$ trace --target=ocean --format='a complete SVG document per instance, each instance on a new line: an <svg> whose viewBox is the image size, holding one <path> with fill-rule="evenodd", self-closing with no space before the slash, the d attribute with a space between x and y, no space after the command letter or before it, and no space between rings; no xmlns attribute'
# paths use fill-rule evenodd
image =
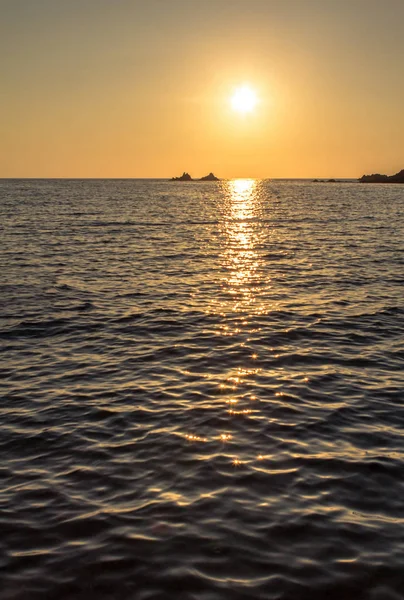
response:
<svg viewBox="0 0 404 600"><path fill-rule="evenodd" d="M0 180L0 359L0 600L276 600L392 600L404 597L404 186L360 184L355 182L317 183L301 180L240 180L182 183L157 180Z"/></svg>

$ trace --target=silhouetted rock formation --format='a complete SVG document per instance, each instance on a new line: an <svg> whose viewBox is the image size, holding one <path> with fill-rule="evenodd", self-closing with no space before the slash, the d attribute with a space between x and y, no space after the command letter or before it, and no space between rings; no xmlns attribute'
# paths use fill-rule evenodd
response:
<svg viewBox="0 0 404 600"><path fill-rule="evenodd" d="M202 178L197 180L193 180L189 173L185 172L179 177L173 177L172 176L171 181L179 181L183 182L190 181L219 181L219 177L218 179L211 171L207 176L202 177Z"/></svg>
<svg viewBox="0 0 404 600"><path fill-rule="evenodd" d="M189 173L185 172L179 177L174 177L170 180L175 181L192 181L192 179Z"/></svg>
<svg viewBox="0 0 404 600"><path fill-rule="evenodd" d="M334 179L330 179L326 180L325 179L321 180L317 179L315 179L311 182L316 183L335 183L338 182Z"/></svg>
<svg viewBox="0 0 404 600"><path fill-rule="evenodd" d="M201 181L219 181L219 178L215 176L211 171L208 175L201 178Z"/></svg>
<svg viewBox="0 0 404 600"><path fill-rule="evenodd" d="M364 183L399 183L404 184L404 169L392 176L388 176L383 174L379 174L363 175L359 180L359 182Z"/></svg>

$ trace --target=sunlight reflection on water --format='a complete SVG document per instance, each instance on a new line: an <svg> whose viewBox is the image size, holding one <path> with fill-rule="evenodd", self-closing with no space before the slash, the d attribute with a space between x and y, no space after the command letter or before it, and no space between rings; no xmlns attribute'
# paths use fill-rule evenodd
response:
<svg viewBox="0 0 404 600"><path fill-rule="evenodd" d="M230 312L244 314L246 319L238 324L245 327L248 323L248 316L261 314L263 306L260 296L268 285L268 278L264 281L262 277L263 266L262 247L264 236L269 234L263 230L262 218L263 208L260 196L260 190L261 182L251 179L242 179L225 182L223 186L224 203L221 227L224 239L222 249L222 262L224 269L224 275L221 286L223 294L220 300L214 299L216 311L224 315ZM233 328L227 335L235 333Z"/></svg>
<svg viewBox="0 0 404 600"><path fill-rule="evenodd" d="M223 182L221 191L223 199L219 226L222 237L220 260L223 268L220 285L221 293L211 298L209 312L221 316L216 332L223 338L233 338L232 349L240 355L238 367L225 368L217 380L221 396L221 402L229 420L228 425L235 433L221 432L222 439L232 440L232 451L228 458L236 465L249 462L248 451L241 442L242 420L253 418L260 413L255 380L262 370L254 364L258 357L258 352L252 351L249 336L256 331L255 317L261 315L268 307L268 299L264 297L269 287L270 280L265 265L265 240L271 234L264 220L264 210L261 191L262 182L250 178Z"/></svg>

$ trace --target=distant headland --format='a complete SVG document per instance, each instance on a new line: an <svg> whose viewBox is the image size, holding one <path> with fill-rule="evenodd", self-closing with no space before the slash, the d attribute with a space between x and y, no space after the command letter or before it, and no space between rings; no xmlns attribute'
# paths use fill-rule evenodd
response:
<svg viewBox="0 0 404 600"><path fill-rule="evenodd" d="M394 175L390 176L382 174L378 174L364 175L359 179L359 182L364 183L395 183L404 184L404 169Z"/></svg>
<svg viewBox="0 0 404 600"><path fill-rule="evenodd" d="M189 173L185 172L179 177L173 177L172 176L171 181L180 181L184 182L191 181L219 181L219 178L215 176L212 172L205 176L199 179L194 180L190 175Z"/></svg>

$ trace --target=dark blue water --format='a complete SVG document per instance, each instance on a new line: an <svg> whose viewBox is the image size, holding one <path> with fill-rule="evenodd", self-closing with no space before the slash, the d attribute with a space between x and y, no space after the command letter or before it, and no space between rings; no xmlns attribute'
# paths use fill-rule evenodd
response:
<svg viewBox="0 0 404 600"><path fill-rule="evenodd" d="M257 599L268 600L386 600L404 598L404 286L404 186L240 180L216 183L173 183L161 181L4 181L0 181L1 260L0 379L0 599L179 600Z"/></svg>

